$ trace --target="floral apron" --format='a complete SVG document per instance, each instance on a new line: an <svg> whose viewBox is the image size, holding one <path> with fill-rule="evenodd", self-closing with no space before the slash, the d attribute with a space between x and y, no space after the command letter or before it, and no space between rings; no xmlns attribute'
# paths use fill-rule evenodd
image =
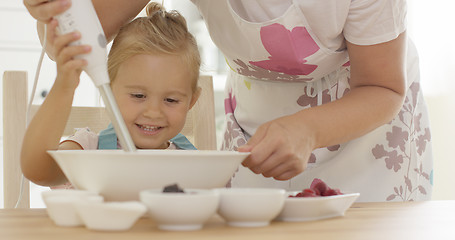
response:
<svg viewBox="0 0 455 240"><path fill-rule="evenodd" d="M223 150L235 150L246 142L261 124L279 117L292 114L303 109L323 104L340 98L349 91L349 61L346 49L337 50L329 49L322 45L312 30L300 8L295 0L289 8L282 16L266 22L248 22L235 12L228 0L224 0L199 6L213 40L224 54L231 70L228 76L225 92L226 129L222 146ZM311 155L307 170L288 181L279 181L257 174L241 166L230 182L231 187L273 187L291 190L301 190L308 187L314 178L321 178L330 186L339 188L344 192L360 192L359 201L398 201L425 200L431 198L432 182L432 165L431 140L426 108L420 88L418 58L411 42L408 51L408 89L405 102L399 114L390 122L363 136L346 143L314 150Z"/></svg>

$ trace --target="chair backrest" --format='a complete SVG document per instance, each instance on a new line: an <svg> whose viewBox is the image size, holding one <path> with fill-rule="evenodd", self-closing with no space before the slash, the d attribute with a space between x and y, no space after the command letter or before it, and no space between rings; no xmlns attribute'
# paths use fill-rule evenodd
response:
<svg viewBox="0 0 455 240"><path fill-rule="evenodd" d="M20 189L22 174L20 167L20 156L21 146L26 127L26 112L28 101L27 71L5 71L3 77L3 170L4 208L14 208L20 194ZM199 80L199 85L202 89L201 96L190 112L188 113L185 125L181 133L185 135L199 150L216 150L215 114L213 85L211 76L201 76ZM93 131L98 132L107 127L110 121L103 107L73 107L71 111L69 119L64 132L65 136L73 133L75 128L88 126ZM18 206L20 208L30 208L29 181L24 179L23 189L21 201ZM30 112L30 119L39 107L38 105L32 105Z"/></svg>

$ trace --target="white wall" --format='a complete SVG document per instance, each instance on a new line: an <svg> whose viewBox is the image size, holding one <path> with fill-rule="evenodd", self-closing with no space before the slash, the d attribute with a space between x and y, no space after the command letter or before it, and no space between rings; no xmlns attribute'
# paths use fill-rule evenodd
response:
<svg viewBox="0 0 455 240"><path fill-rule="evenodd" d="M409 14L408 18L410 25L409 31L419 51L420 56L421 74L422 86L427 103L430 115L430 122L432 134L434 159L434 186L433 199L439 200L446 199L455 199L455 187L451 184L455 183L455 160L453 152L455 141L455 37L455 31L453 25L455 22L455 1L451 0L436 0L430 1L412 0L408 0L409 8Z"/></svg>

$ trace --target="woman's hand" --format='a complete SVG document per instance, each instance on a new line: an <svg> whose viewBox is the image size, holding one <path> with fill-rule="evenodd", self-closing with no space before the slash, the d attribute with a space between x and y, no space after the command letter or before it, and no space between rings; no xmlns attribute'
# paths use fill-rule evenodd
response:
<svg viewBox="0 0 455 240"><path fill-rule="evenodd" d="M278 180L287 180L297 175L305 170L312 151L315 147L314 133L299 121L297 115L282 117L264 124L259 127L254 135L250 139L246 145L239 147L238 151L243 152L252 152L243 162L242 165L249 168L256 174L261 174L266 177L273 177Z"/></svg>
<svg viewBox="0 0 455 240"><path fill-rule="evenodd" d="M46 52L50 59L55 60L55 52L53 51L55 48L52 41L56 36L49 36L49 28L47 32L47 37L45 41L44 37L45 24L51 24L55 16L63 12L68 9L71 5L71 0L23 0L23 3L29 12L31 16L37 20L37 30L42 46L46 40L46 51Z"/></svg>
<svg viewBox="0 0 455 240"><path fill-rule="evenodd" d="M45 23L49 23L53 17L63 12L68 9L71 5L71 0L56 0L52 1L46 0L23 0L24 5L32 16L39 21Z"/></svg>
<svg viewBox="0 0 455 240"><path fill-rule="evenodd" d="M91 47L87 45L69 45L73 42L78 40L82 37L79 32L74 32L58 36L56 32L57 23L56 20L52 20L48 25L48 35L49 35L54 47L53 51L54 51L56 55L57 71L57 77L53 87L59 87L57 88L73 91L75 90L79 83L80 75L83 69L87 64L87 60L80 58L75 58L77 55L90 53Z"/></svg>
<svg viewBox="0 0 455 240"><path fill-rule="evenodd" d="M110 42L115 36L120 28L120 27L134 19L147 4L150 0L136 0L132 1L124 0L92 0L95 9L104 31L107 41ZM44 26L52 21L54 17L68 9L71 5L71 0L23 0L24 4L31 16L37 20L37 30L41 44L43 45L44 41ZM49 37L45 40L47 41L46 51L50 59L55 60L55 52L53 52L53 44Z"/></svg>

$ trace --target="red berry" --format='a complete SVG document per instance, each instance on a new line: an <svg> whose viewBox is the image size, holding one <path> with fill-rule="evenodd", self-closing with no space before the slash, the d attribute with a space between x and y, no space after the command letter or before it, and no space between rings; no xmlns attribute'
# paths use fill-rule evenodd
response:
<svg viewBox="0 0 455 240"><path fill-rule="evenodd" d="M307 188L308 189L304 189L303 192L303 193L307 192L305 193L310 193L315 194L315 191L311 189Z"/></svg>
<svg viewBox="0 0 455 240"><path fill-rule="evenodd" d="M304 197L303 194L303 192L299 192L296 196L297 197Z"/></svg>
<svg viewBox="0 0 455 240"><path fill-rule="evenodd" d="M318 182L314 184L312 184L312 189L319 193L318 195L324 195L325 192L329 189L330 189L324 182L320 181L321 182Z"/></svg>
<svg viewBox="0 0 455 240"><path fill-rule="evenodd" d="M339 195L344 194L338 189L333 189L331 188L324 182L320 179L316 178L312 181L310 188L303 189L302 192L297 193L295 196L290 195L289 197L309 197L328 196Z"/></svg>
<svg viewBox="0 0 455 240"><path fill-rule="evenodd" d="M327 191L323 193L323 196L328 196L337 195L336 191L333 189L328 189Z"/></svg>
<svg viewBox="0 0 455 240"><path fill-rule="evenodd" d="M318 178L314 178L311 184L310 183L310 188L314 188L314 187L317 183L324 182L322 180Z"/></svg>
<svg viewBox="0 0 455 240"><path fill-rule="evenodd" d="M317 197L319 196L314 193L304 192L303 192L303 197Z"/></svg>
<svg viewBox="0 0 455 240"><path fill-rule="evenodd" d="M328 189L323 195L323 196L327 196L340 195L342 194L340 190L338 189Z"/></svg>

